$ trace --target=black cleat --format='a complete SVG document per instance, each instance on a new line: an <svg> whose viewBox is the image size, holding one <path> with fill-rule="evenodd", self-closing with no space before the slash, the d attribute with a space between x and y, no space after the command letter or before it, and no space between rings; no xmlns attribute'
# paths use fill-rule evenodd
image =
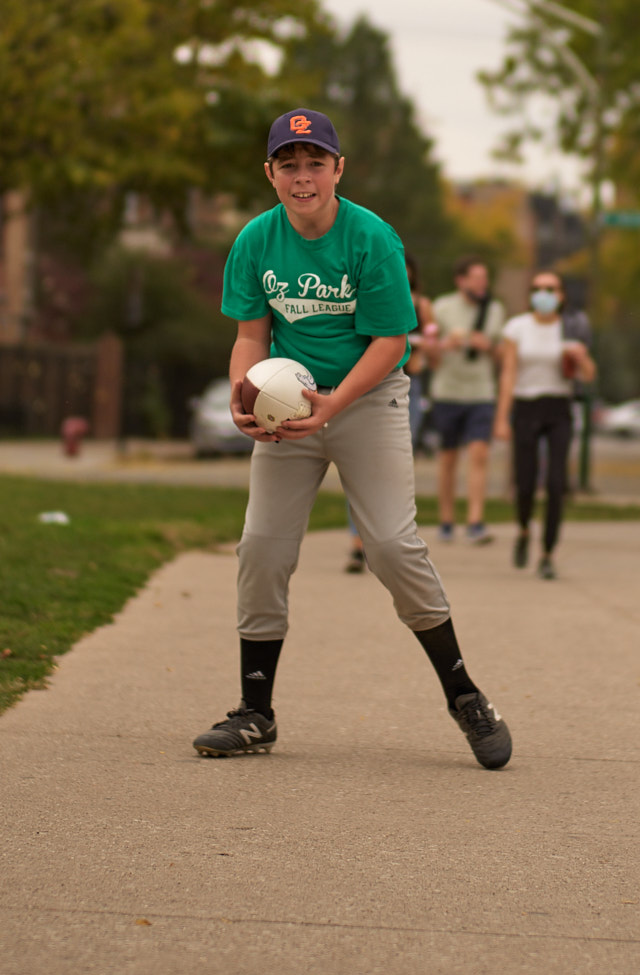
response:
<svg viewBox="0 0 640 975"><path fill-rule="evenodd" d="M226 719L213 725L210 730L198 736L193 742L194 747L202 756L228 756L241 752L270 752L277 738L277 728L274 713L270 719L255 710L245 708L243 701L239 707L228 712Z"/></svg>
<svg viewBox="0 0 640 975"><path fill-rule="evenodd" d="M510 733L506 724L494 707L481 692L457 696L454 708L449 708L449 712L459 725L465 735L478 762L487 769L498 769L507 764L511 756L512 744Z"/></svg>

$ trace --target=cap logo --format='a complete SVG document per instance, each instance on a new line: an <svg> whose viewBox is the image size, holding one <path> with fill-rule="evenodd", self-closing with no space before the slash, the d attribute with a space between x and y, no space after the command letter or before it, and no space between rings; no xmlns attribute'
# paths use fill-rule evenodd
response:
<svg viewBox="0 0 640 975"><path fill-rule="evenodd" d="M290 118L290 130L298 134L304 134L311 131L311 120L304 115L297 115Z"/></svg>

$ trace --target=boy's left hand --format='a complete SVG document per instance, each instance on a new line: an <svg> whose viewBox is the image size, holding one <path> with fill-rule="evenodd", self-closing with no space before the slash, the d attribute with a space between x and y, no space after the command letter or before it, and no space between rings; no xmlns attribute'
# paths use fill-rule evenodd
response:
<svg viewBox="0 0 640 975"><path fill-rule="evenodd" d="M332 394L327 395L303 389L303 396L311 403L312 411L310 416L303 419L287 420L277 429L276 434L283 439L292 440L298 440L315 433L322 429L337 412L332 403Z"/></svg>

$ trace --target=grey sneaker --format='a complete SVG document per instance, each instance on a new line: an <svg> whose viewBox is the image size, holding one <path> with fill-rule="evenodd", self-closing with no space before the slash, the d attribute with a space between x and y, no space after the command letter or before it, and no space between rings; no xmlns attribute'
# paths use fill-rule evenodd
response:
<svg viewBox="0 0 640 975"><path fill-rule="evenodd" d="M481 692L457 696L454 708L449 708L449 712L464 733L478 762L487 769L498 769L507 764L511 756L512 744L510 733L506 724L494 707Z"/></svg>
<svg viewBox="0 0 640 975"><path fill-rule="evenodd" d="M488 530L484 523L475 523L467 526L466 533L466 537L469 543L476 546L483 546L491 543L494 541L494 537Z"/></svg>
<svg viewBox="0 0 640 975"><path fill-rule="evenodd" d="M552 580L556 579L556 571L550 556L546 555L540 560L537 571L540 578L547 580Z"/></svg>
<svg viewBox="0 0 640 975"><path fill-rule="evenodd" d="M239 752L270 752L277 738L277 728L274 713L270 719L256 711L246 708L243 701L239 707L228 712L226 719L213 725L210 730L198 736L193 743L194 748L203 756L229 756Z"/></svg>

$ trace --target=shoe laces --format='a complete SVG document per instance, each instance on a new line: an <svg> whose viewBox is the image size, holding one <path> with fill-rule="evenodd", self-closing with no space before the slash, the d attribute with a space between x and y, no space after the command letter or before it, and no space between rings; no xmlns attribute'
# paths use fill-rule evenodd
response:
<svg viewBox="0 0 640 975"><path fill-rule="evenodd" d="M239 717L244 717L253 712L249 709L241 707L238 707L230 710L227 714L226 718L213 724L212 728L216 728L228 724L233 719Z"/></svg>
<svg viewBox="0 0 640 975"><path fill-rule="evenodd" d="M473 732L480 737L485 737L493 733L495 729L496 723L488 704L485 704L481 699L477 702L470 702L463 710L464 718Z"/></svg>

